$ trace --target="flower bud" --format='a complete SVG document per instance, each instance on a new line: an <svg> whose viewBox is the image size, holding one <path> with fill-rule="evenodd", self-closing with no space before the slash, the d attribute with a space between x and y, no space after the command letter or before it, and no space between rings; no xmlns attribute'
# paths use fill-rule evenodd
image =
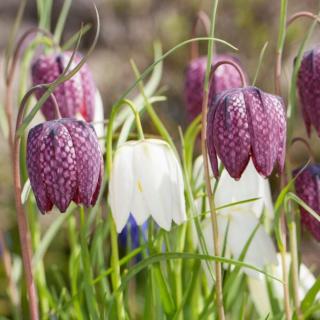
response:
<svg viewBox="0 0 320 320"><path fill-rule="evenodd" d="M295 180L295 187L297 195L307 204L315 211L319 214L320 212L320 164L310 164L298 175L296 175L300 172L301 168L299 168L293 171L293 175L297 176ZM317 241L320 241L320 222L304 209L305 208L300 207L301 217L301 223L310 231Z"/></svg>
<svg viewBox="0 0 320 320"><path fill-rule="evenodd" d="M244 87L246 88L230 89L225 91L216 97L209 109L207 121L207 146L213 172L217 178L218 172L217 154L224 165L230 176L236 179L240 178L251 157L256 170L264 177L269 177L277 161L281 171L283 169L285 157L286 129L286 122L284 105L283 100L279 97L266 93L255 87Z"/></svg>
<svg viewBox="0 0 320 320"><path fill-rule="evenodd" d="M94 115L96 91L97 91L92 75L87 64L84 64L80 70L70 79L59 85L53 92L56 98L59 108L62 117L68 117L75 118L79 113L85 121L89 122L93 121ZM32 77L33 85L44 84L50 83L56 80L62 73L66 67L71 57L72 53L70 51L57 54L49 55L40 55L32 65ZM52 99L48 99L41 108L42 112L47 120L52 120L56 118L55 109L53 105ZM73 68L80 62L81 58L80 54L76 53L74 57L69 70ZM40 99L46 89L38 89L35 93L37 99Z"/></svg>
<svg viewBox="0 0 320 320"><path fill-rule="evenodd" d="M207 62L207 57L202 56L191 61L187 67L184 92L188 116L190 120L193 120L196 116L200 114L202 109L203 93L204 87L203 89ZM220 66L215 72L210 84L209 97L209 101L212 101L213 97L227 89L242 87L242 82L239 73L233 66L226 64ZM230 60L239 64L237 59L229 55L224 55L215 55L212 64L216 63L223 60Z"/></svg>
<svg viewBox="0 0 320 320"><path fill-rule="evenodd" d="M82 203L86 206L93 206L96 202L99 192L102 179L103 169L103 160L96 134L92 126L83 121L67 118L55 120L42 123L32 128L28 134L27 147L27 167L31 185L39 208L43 214L51 210L54 204L61 212L65 212L67 208L72 200L78 204Z"/></svg>

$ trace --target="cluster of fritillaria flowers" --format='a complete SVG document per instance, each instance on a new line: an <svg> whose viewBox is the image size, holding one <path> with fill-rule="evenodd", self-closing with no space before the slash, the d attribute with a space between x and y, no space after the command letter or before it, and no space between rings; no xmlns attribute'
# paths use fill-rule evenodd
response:
<svg viewBox="0 0 320 320"><path fill-rule="evenodd" d="M41 110L46 121L31 128L28 133L26 163L31 186L40 212L44 214L51 211L54 206L61 212L66 212L71 202L88 207L94 206L98 200L101 186L106 184L108 218L110 222L111 260L112 289L119 318L125 318L125 308L121 291L123 286L118 250L118 243L124 252L144 246L136 257L135 263L144 255L161 254L167 248L171 249L172 243L179 253L187 246L200 252L201 258L217 258L210 255L223 255L215 265L215 288L218 288L218 275L223 273L227 282L228 276L240 266L239 277L246 277L257 313L263 318L271 307L267 291L274 290L280 299L286 299L286 293L280 292L278 287L267 288L261 270L269 270L276 277L284 276L283 288L288 284L284 270L289 269L286 249L280 250L280 259L270 233L276 229L269 227L276 221L268 179L276 168L284 180L287 131L286 107L282 97L265 92L254 86L246 86L247 75L242 70L237 58L228 54L214 54L212 61L204 56L193 58L187 66L184 93L186 109L190 122L197 124L196 119L202 113L202 138L203 155L196 158L185 156L182 161L164 125L152 113L152 106L143 88L142 78L136 81L141 85L141 95L137 101L143 100L155 126L163 138L144 138L138 110L131 101L123 98L116 102L111 114L105 139L103 104L88 65L84 64L74 76L60 84L53 90L52 97L45 101ZM320 95L318 71L319 50L313 49L303 57L297 81L304 120L309 136L313 125L320 136ZM57 52L41 54L32 62L31 75L35 96L39 101L51 84L65 74L65 68L75 69L83 58L78 52ZM292 171L297 196L316 212L320 212L320 165L313 164ZM131 107L136 119L139 138L125 141L119 138L116 150L112 152L115 133L112 115L116 113L124 101ZM300 276L294 268L298 258L291 256L293 272L297 274L296 288L303 296L316 280L302 264ZM305 209L301 207L301 222L320 242L320 222ZM166 291L167 305L171 303L167 284L161 270L161 265L157 259L155 272L151 277L151 282L162 285L160 292ZM175 283L176 295L184 288L178 284L182 277L182 262L178 261L174 275L181 278ZM208 263L201 263L206 273L204 278L211 287L213 277ZM216 295L219 316L228 292L224 292L220 302L218 289ZM100 147L99 138L106 142L107 171L104 175L104 146ZM81 234L82 246L86 245L87 229ZM188 141L184 141L186 149L197 149ZM182 298L176 304L182 311ZM84 273L88 265L82 261ZM174 264L168 263L168 273ZM167 314L168 318L172 317L174 311ZM209 78L208 89L204 86ZM151 261L146 267L153 268ZM276 218L282 217L278 210ZM195 216L190 215L195 207ZM162 237L166 246L161 246ZM219 244L224 249L219 253ZM90 288L92 283L88 272Z"/></svg>

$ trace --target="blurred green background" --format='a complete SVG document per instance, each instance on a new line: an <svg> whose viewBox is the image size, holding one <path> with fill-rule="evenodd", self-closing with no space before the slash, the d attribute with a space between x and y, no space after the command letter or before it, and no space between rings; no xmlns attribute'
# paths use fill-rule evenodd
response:
<svg viewBox="0 0 320 320"><path fill-rule="evenodd" d="M153 41L160 40L165 51L182 41L191 37L190 33L195 16L199 9L209 12L211 1L183 0L96 0L101 19L101 32L96 49L88 60L104 102L105 116L108 117L111 105L134 80L129 61L130 57L135 59L141 71L153 62ZM256 70L260 52L265 42L269 43L260 72L257 85L265 91L274 92L274 62L280 0L221 0L218 8L216 36L225 40L239 48L237 54L252 81ZM162 83L168 101L157 104L156 109L174 137L178 141L178 124L184 128L187 124L183 94L184 72L190 56L189 47L184 47L165 60ZM7 145L1 132L0 135L0 228L6 232L16 228L16 219L12 186L11 170ZM293 24L289 29L285 48L283 64L282 89L285 100L293 64L293 60L297 53L298 47L310 24L310 20L302 19ZM94 14L90 1L74 0L69 15L63 37L64 41L80 28L81 23L94 22ZM0 54L3 55L8 38L19 4L17 0L5 1L1 0L0 5ZM305 264L319 269L319 245L304 234L302 253ZM289 0L288 16L298 11L305 10L317 13L319 9L317 1L307 0ZM37 13L35 1L29 0L26 9L19 35L29 28L37 25ZM65 256L62 236L55 243L46 257L46 261L56 262ZM297 144L290 151L289 155L294 166L302 165L308 157L303 146ZM295 128L295 136L307 137L299 113ZM54 26L61 8L62 0L56 0L53 7L52 26ZM313 133L311 144L320 162L320 139ZM90 45L93 37L93 31L86 35L81 44L81 49L84 53ZM314 35L307 47L310 48L318 44L320 29L315 29ZM9 246L17 250L17 239L7 238ZM54 215L41 217L45 224L54 219ZM226 52L226 47L217 44L217 53ZM0 283L4 283L4 273L0 266ZM3 98L3 78L1 79L0 92ZM203 28L199 28L198 35L205 36ZM205 53L206 49L204 42L201 46L201 52ZM0 284L0 304L1 304L1 286ZM146 129L152 130L146 123Z"/></svg>

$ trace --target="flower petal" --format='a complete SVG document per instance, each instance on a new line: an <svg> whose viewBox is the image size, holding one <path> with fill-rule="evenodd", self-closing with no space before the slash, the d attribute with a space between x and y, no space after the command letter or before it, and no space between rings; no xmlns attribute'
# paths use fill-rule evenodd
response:
<svg viewBox="0 0 320 320"><path fill-rule="evenodd" d="M171 191L170 174L167 162L167 145L161 141L148 140L146 141L142 141L136 145L134 156L134 165L135 181L137 193L141 193L142 198L147 208L147 212L151 215L158 225L166 230L170 230L171 227L172 215L171 209L173 200Z"/></svg>
<svg viewBox="0 0 320 320"><path fill-rule="evenodd" d="M213 107L209 110L210 114L215 108L215 114L213 117L213 127L208 122L208 129L212 130L213 143L217 154L225 166L226 169L233 178L238 179L242 176L241 175L248 163L250 155L250 136L248 126L247 113L243 96L242 91L235 89L225 91L220 95ZM210 135L208 137L208 144L212 143L209 139ZM212 119L210 115L208 119Z"/></svg>
<svg viewBox="0 0 320 320"><path fill-rule="evenodd" d="M274 134L273 127L276 123L272 123L269 113L274 111L270 102L266 98L267 95L265 94L257 88L253 87L249 87L243 91L246 107L248 118L252 152L252 156L253 162L258 172L265 177L271 174L277 157L278 143Z"/></svg>
<svg viewBox="0 0 320 320"><path fill-rule="evenodd" d="M40 124L30 130L28 135L27 146L27 167L31 185L37 202L38 207L43 214L51 210L53 205L46 193L46 186L42 178L40 166L40 150L39 139L43 131L43 124Z"/></svg>
<svg viewBox="0 0 320 320"><path fill-rule="evenodd" d="M53 121L51 122L46 122L44 129L39 142L40 153L39 157L40 163L40 171L46 187L47 193L51 201L58 207L61 212L65 212L75 194L77 186L77 175L75 150L71 138L67 129L58 122Z"/></svg>
<svg viewBox="0 0 320 320"><path fill-rule="evenodd" d="M133 150L130 146L122 145L116 152L114 157L110 179L109 188L109 201L111 209L112 214L116 225L117 232L120 233L123 229L129 217L130 211L133 213L135 210L132 203L134 190L133 173L132 167L133 155Z"/></svg>
<svg viewBox="0 0 320 320"><path fill-rule="evenodd" d="M180 224L187 220L186 213L184 194L184 184L182 172L181 167L175 155L171 149L168 144L167 148L168 148L167 156L168 160L169 174L171 180L171 184L172 204L172 209L171 207L173 221L177 224Z"/></svg>
<svg viewBox="0 0 320 320"><path fill-rule="evenodd" d="M59 120L67 129L72 140L76 156L77 184L77 200L81 202L86 206L90 206L100 176L101 168L101 154L100 149L95 132L88 124L82 121L71 119L63 120Z"/></svg>

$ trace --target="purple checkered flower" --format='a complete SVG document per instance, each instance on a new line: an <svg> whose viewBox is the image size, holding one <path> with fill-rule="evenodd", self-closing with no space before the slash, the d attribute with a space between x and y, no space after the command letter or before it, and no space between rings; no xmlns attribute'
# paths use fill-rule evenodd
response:
<svg viewBox="0 0 320 320"><path fill-rule="evenodd" d="M302 113L308 135L310 136L311 132L311 125L315 128L320 137L320 68L320 47L319 47L305 53L302 60L298 75L297 85L300 98Z"/></svg>
<svg viewBox="0 0 320 320"><path fill-rule="evenodd" d="M207 57L203 56L191 61L187 68L184 92L188 116L191 121L202 112L203 88L207 62ZM213 97L227 89L242 87L242 82L238 71L231 65L226 64L220 66L215 72L210 84L209 101L212 101ZM239 63L237 59L229 55L224 55L215 55L212 65L224 60L230 60L234 62Z"/></svg>
<svg viewBox="0 0 320 320"><path fill-rule="evenodd" d="M39 209L43 214L51 210L54 204L61 212L65 212L67 208L72 200L78 204L83 203L86 207L95 205L99 192L102 178L103 168L103 163L102 156L96 134L92 126L83 121L67 118L55 120L42 123L32 128L29 133L27 144L27 167L31 184Z"/></svg>
<svg viewBox="0 0 320 320"><path fill-rule="evenodd" d="M296 178L295 183L295 187L297 195L307 204L315 211L319 214L320 212L320 164L309 164ZM301 222L312 234L317 241L320 241L320 222L303 208L301 206L300 210L301 214ZM300 172L301 168L299 168L293 171L293 175L296 176Z"/></svg>
<svg viewBox="0 0 320 320"><path fill-rule="evenodd" d="M97 91L92 75L87 64L84 64L77 74L75 75L69 80L61 84L54 90L54 94L57 100L60 112L62 117L76 117L79 113L85 121L92 122L94 117L94 111L96 91ZM32 65L32 77L33 85L44 84L53 82L60 76L70 60L72 54L70 51L57 54L49 55L40 55ZM41 108L46 120L52 120L56 118L55 108L52 103L52 99L48 99ZM74 68L81 60L80 54L75 54L70 69ZM45 89L38 89L35 94L38 100L40 99Z"/></svg>
<svg viewBox="0 0 320 320"><path fill-rule="evenodd" d="M286 132L286 122L284 105L283 100L279 97L266 93L255 87L247 87L243 88L226 90L215 98L209 109L207 121L207 143L208 151L214 175L218 177L218 167L217 156L219 157L231 177L239 180L251 157L256 169L262 176L266 177L270 175L277 161L281 172L284 166L285 154Z"/></svg>

